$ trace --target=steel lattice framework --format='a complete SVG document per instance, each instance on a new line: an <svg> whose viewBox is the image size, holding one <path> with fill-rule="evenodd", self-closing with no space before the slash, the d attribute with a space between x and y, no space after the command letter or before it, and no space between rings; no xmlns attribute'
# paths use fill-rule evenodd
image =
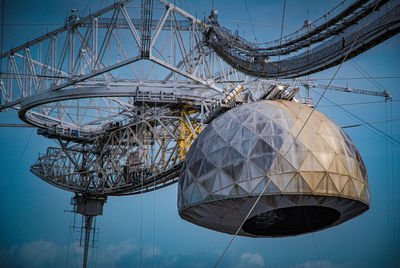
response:
<svg viewBox="0 0 400 268"><path fill-rule="evenodd" d="M95 196L131 194L149 191L175 182L179 168L192 142L204 127L214 118L235 105L261 99L300 99L298 94L300 88L298 83L287 83L253 78L240 72L226 62L217 49L203 38L208 35L211 26L165 0L153 1L131 1L123 0L100 10L86 17L82 17L75 11L67 18L64 26L8 51L1 55L2 60L0 86L0 110L17 109L20 119L39 128L38 134L59 140L60 148L48 148L46 154L40 156L31 169L38 177L58 187L78 193ZM364 5L369 1L357 1L335 17L336 23L322 24L319 30L310 31L314 34L324 34L341 20ZM294 45L292 38L278 47L268 47L281 51ZM378 92L355 90L359 93L389 97L389 92ZM347 91L351 89L330 86L329 89ZM302 81L306 88L317 86Z"/></svg>
<svg viewBox="0 0 400 268"><path fill-rule="evenodd" d="M141 9L128 1L121 1L82 19L76 14L71 14L64 26L32 41L4 53L1 57L7 57L6 71L1 80L1 109L12 107L19 109L20 118L30 124L57 132L62 136L67 136L65 130L77 130L82 136L100 132L106 123L123 119L132 111L136 101L142 95L150 96L158 94L167 99L179 94L178 98L208 98L227 89L228 85L217 86L218 76L214 80L213 75L218 72L219 78L236 73L230 68L221 67L221 62L212 66L206 66L209 62L209 57L213 57L209 51L205 51L201 43L200 21L182 10L167 2L159 2L152 10L152 18L148 26L144 25L144 20L148 19ZM144 41L150 37L152 42ZM149 59L144 63L141 59ZM144 55L142 50L148 50Z"/></svg>
<svg viewBox="0 0 400 268"><path fill-rule="evenodd" d="M24 121L39 128L38 133L50 138L59 140L61 147L49 148L30 169L40 178L65 190L94 196L130 194L152 190L175 182L180 165L191 143L209 121L220 113L236 104L263 97L292 99L299 87L266 80L255 80L237 71L218 56L203 41L204 23L171 3L162 1L140 1L121 1L83 18L74 12L68 17L64 26L1 55L6 61L1 79L1 110L10 108L18 110L19 117Z"/></svg>
<svg viewBox="0 0 400 268"><path fill-rule="evenodd" d="M220 113L244 101L239 99L234 102L219 101L206 105L194 102L162 104L156 102L158 106L151 102L144 102L135 109L136 113L128 123L122 126L119 122L109 125L97 136L79 143L60 142L61 148L48 148L46 154L40 156L35 164L31 167L31 171L40 178L49 183L66 190L94 196L99 195L122 195L142 193L164 187L176 182L182 162L193 141L205 126L205 122L209 122ZM262 91L262 96L268 95L272 98L281 98L292 99L298 88L278 85L270 82L268 88ZM46 135L51 135L47 131ZM258 86L262 86L257 82ZM251 85L255 83L247 83Z"/></svg>
<svg viewBox="0 0 400 268"><path fill-rule="evenodd" d="M286 38L285 42L274 42L261 48L237 36L215 23L215 16L207 21L202 21L171 3L164 0L122 0L85 17L80 17L75 9L66 20L64 26L10 50L0 55L0 110L16 109L21 120L38 128L38 134L57 140L61 147L49 147L45 154L39 156L31 170L39 178L57 187L75 193L73 200L74 212L82 214L81 241L84 236L83 268L87 265L89 243L94 237L96 216L101 215L108 195L138 194L158 189L176 182L186 154L194 141L208 123L234 106L263 99L285 99L312 105L312 100L300 94L300 84L307 89L324 86L328 89L379 96L389 99L391 93L314 84L307 81L280 82L259 78L264 77L295 77L327 68L342 58L338 54L338 38L344 38L347 47L354 38L353 34L361 26L353 25L373 13L376 20L364 27L363 43L354 49L358 53L398 32L400 4L395 0L378 1L358 0L315 29L303 29ZM265 57L290 54L321 42L325 42L307 51L307 67L304 69L304 52L280 62L269 62ZM265 64L282 74L265 75ZM328 61L321 51L326 52L326 46L334 51ZM308 63L310 55L315 60ZM374 13L376 5L381 9Z"/></svg>
<svg viewBox="0 0 400 268"><path fill-rule="evenodd" d="M176 109L172 109L167 106L151 107L143 105L141 114L125 126L116 128L96 137L91 145L77 144L69 147L55 148L48 148L46 154L40 157L31 169L34 174L48 182L66 190L93 195L115 195L139 193L163 187L175 182L184 155L192 142L201 130L199 111L194 110L186 112L183 110L179 113Z"/></svg>
<svg viewBox="0 0 400 268"><path fill-rule="evenodd" d="M400 32L400 0L378 0L372 1L358 0L348 6L342 11L324 23L317 20L315 24L310 21L306 21L305 25L299 30L294 33L279 40L262 44L254 44L232 33L227 29L219 25L216 16L211 16L210 26L206 32L207 42L223 59L237 69L250 75L267 78L294 78L318 72L339 64L344 60L350 59L360 54L370 48L384 41ZM287 55L284 59L274 59L269 57ZM338 12L332 9L333 13ZM337 10L342 5L338 5Z"/></svg>

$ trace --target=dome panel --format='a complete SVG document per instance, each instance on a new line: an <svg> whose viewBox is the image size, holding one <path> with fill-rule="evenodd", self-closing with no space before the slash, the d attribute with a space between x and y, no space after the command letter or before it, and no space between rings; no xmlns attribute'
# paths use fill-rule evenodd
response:
<svg viewBox="0 0 400 268"><path fill-rule="evenodd" d="M242 105L230 110L212 121L198 137L188 152L180 175L178 197L178 207L180 216L184 219L203 227L230 234L234 234L243 222L245 222L238 235L257 237L291 236L324 229L344 222L366 211L369 207L369 197L368 182L365 167L355 146L347 135L332 120L315 110L309 119L312 109L296 102L281 101L264 101ZM259 196L259 201L248 219L244 219Z"/></svg>

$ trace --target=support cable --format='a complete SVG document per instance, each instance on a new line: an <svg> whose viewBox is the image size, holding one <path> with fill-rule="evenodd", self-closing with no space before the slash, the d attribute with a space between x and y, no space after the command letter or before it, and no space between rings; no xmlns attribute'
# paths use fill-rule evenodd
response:
<svg viewBox="0 0 400 268"><path fill-rule="evenodd" d="M29 143L31 139L32 135L34 131L34 129L33 128L26 143L25 144L21 154L17 162L12 174L9 179L0 197L0 204L1 204L9 188L18 168L21 161L23 157Z"/></svg>
<svg viewBox="0 0 400 268"><path fill-rule="evenodd" d="M69 234L70 230L68 230L68 235L67 233L68 238L67 247L67 251L66 258L65 267L68 268L69 255L70 247L70 236Z"/></svg>
<svg viewBox="0 0 400 268"><path fill-rule="evenodd" d="M400 141L392 136L387 134L373 126L369 123L353 113L342 107L331 100L325 96L324 97L325 99L331 103L345 112L349 114L357 119L366 125L370 126L372 128L390 140L394 143L400 145ZM313 91L317 94L318 94L315 90Z"/></svg>
<svg viewBox="0 0 400 268"><path fill-rule="evenodd" d="M350 64L354 66L357 71L361 72L359 73L361 74L375 86L380 89L384 91L385 90L386 90L379 82L374 79L354 60L349 60Z"/></svg>
<svg viewBox="0 0 400 268"><path fill-rule="evenodd" d="M153 240L152 256L153 254L152 263L152 267L154 268L155 266L155 230L156 212L155 214L156 208L156 195L155 172L153 172ZM153 165L154 161L154 144L155 142L154 135L153 131L151 131L152 139L153 140L151 146L151 166L153 170L155 169ZM156 113L156 102L154 102L154 116ZM154 120L154 130L156 127L156 120Z"/></svg>
<svg viewBox="0 0 400 268"><path fill-rule="evenodd" d="M391 122L400 120L400 118L396 118L398 119L391 119L380 121L368 122L367 124L363 123L350 125L340 127L343 129L348 128L350 128L362 126L369 124L375 124Z"/></svg>
<svg viewBox="0 0 400 268"><path fill-rule="evenodd" d="M395 194L394 173L394 154L393 149L394 151L393 145L390 147L391 151L391 180L392 196L392 200L393 222L392 226L393 230L393 254L394 252L393 259L393 265L395 268L397 263L396 259L398 255L394 253L399 252L396 250L397 244L396 246L397 241L396 236L397 238L396 219L396 211ZM393 110L392 103L390 103L390 134L393 138Z"/></svg>
<svg viewBox="0 0 400 268"><path fill-rule="evenodd" d="M305 214L307 221L308 228L312 231L311 236L316 253L318 260L319 262L321 259L319 251L314 234L313 231L314 233L314 231L311 225L309 215L308 217L307 210L303 208L302 209L304 214Z"/></svg>
<svg viewBox="0 0 400 268"><path fill-rule="evenodd" d="M70 258L74 261L74 266L72 267L78 267L78 260L77 255L75 249L74 242L73 244L74 239L72 229L75 228L75 212L71 211L69 212L72 212L72 217L70 225L68 229L68 243L66 261L66 266L64 267L68 268L69 264L69 254L71 249L70 246L70 240L72 243L72 247L73 257ZM74 210L74 207L73 208Z"/></svg>
<svg viewBox="0 0 400 268"><path fill-rule="evenodd" d="M140 238L139 263L139 267L141 268L142 266L142 257L143 249L142 245L143 241L143 194L141 194L140 197ZM143 190L143 184L144 172L144 168L141 168L140 171L141 190ZM141 112L141 117L143 113L144 115L144 109L142 109ZM142 108L144 104L142 100ZM142 62L141 65L143 64ZM143 149L142 147L141 149ZM140 157L139 159L141 159ZM142 159L141 161L143 161Z"/></svg>
<svg viewBox="0 0 400 268"><path fill-rule="evenodd" d="M4 14L5 4L5 0L2 0L2 10L1 27L1 32L0 49L0 55L4 54L3 53L4 30ZM0 80L2 77L2 58L0 58Z"/></svg>
<svg viewBox="0 0 400 268"><path fill-rule="evenodd" d="M207 38L209 46L214 49L216 53L232 66L241 71L252 76L259 76L267 78L294 78L327 69L335 65L339 65L357 34L360 30L365 32L360 36L356 47L352 47L352 50L347 59L352 58L359 54L396 34L400 31L400 27L396 18L396 13L400 7L397 2L395 7L385 8L393 4L388 0L376 0L371 3L368 3L366 7L360 8L358 12L354 14L348 10L341 12L340 19L329 20L329 24L333 23L338 26L326 30L323 34L320 34L311 40L313 43L325 40L322 44L316 45L313 51L313 60L311 65L307 63L307 51L304 51L297 55L288 56L285 60L273 61L268 60L268 56L286 55L308 45L306 41L290 47L282 43L283 49L270 47L266 48L260 47L253 43L237 37L224 27L218 25L211 27ZM301 38L305 40L311 35L309 34L303 34ZM376 12L377 5L382 8L380 12ZM359 0L357 6L367 1ZM345 16L352 14L350 18L346 19ZM369 24L364 24L365 21L369 21ZM344 34L337 35L342 32Z"/></svg>
<svg viewBox="0 0 400 268"><path fill-rule="evenodd" d="M254 28L254 27L249 11L247 4L247 2L248 1L244 0L244 2L246 9L250 22L251 26L254 36L256 42L258 42L257 39L256 34Z"/></svg>
<svg viewBox="0 0 400 268"><path fill-rule="evenodd" d="M329 87L341 68L343 64L347 59L350 53L357 42L362 33L364 29L364 27L363 26L359 32L358 32L356 37L350 48L347 52L345 56L342 60L332 77L328 84L321 95L302 126L288 149L284 155L286 156L287 154L295 143L297 139L309 120L327 91ZM249 211L239 227L234 235L224 250L214 267L217 267L226 253L228 249L246 221L264 193L267 188L269 184L267 182L264 188ZM376 8L378 5L379 1L378 1L374 8L372 12L374 12ZM365 25L366 23L368 21L365 21Z"/></svg>
<svg viewBox="0 0 400 268"><path fill-rule="evenodd" d="M400 79L400 76L371 76L368 78L364 77L339 77L334 79L337 80L361 80L378 79ZM308 81L308 80L312 81L329 80L331 79L329 78L311 78L307 80L298 79L298 81ZM290 80L292 80L291 78Z"/></svg>
<svg viewBox="0 0 400 268"><path fill-rule="evenodd" d="M143 195L140 195L140 244L139 249L140 247L139 254L139 267L141 268L142 266L142 250L143 252L142 246L142 242L143 238L142 234L143 226ZM141 183L141 189L143 189L143 177L144 175L142 170L141 174L142 173L140 177Z"/></svg>
<svg viewBox="0 0 400 268"><path fill-rule="evenodd" d="M93 262L94 266L92 267L97 267L98 258L98 254L99 248L100 247L99 242L97 243L97 247L95 247L94 252L94 264ZM100 222L96 225L100 226L97 228L98 230L97 239L98 240L96 241L100 241L99 237L100 231L99 231L101 228L101 221L100 219L102 218L96 217L96 222ZM96 231L96 229L96 228L94 228L94 235Z"/></svg>
<svg viewBox="0 0 400 268"><path fill-rule="evenodd" d="M386 173L386 199L387 219L387 229L388 249L388 263L390 268L391 266L391 251L392 253L391 246L391 238L390 217L390 210L389 183L389 154L388 145L388 141L387 139L385 143ZM385 105L385 119L387 119L388 109L387 105L386 107ZM386 123L385 126L385 133L387 134L389 133L388 128L388 123Z"/></svg>
<svg viewBox="0 0 400 268"><path fill-rule="evenodd" d="M280 47L282 43L282 39L283 31L285 14L286 4L286 0L284 0L283 10L282 19L281 26L280 37L280 41L279 45ZM280 60L280 55L278 55L278 60Z"/></svg>
<svg viewBox="0 0 400 268"><path fill-rule="evenodd" d="M368 102L364 102L352 103L348 103L333 105L320 105L319 108L325 108L330 107L343 106L360 105L368 104L385 103L388 101L370 101ZM391 102L399 102L400 100L400 99L395 99L397 100L391 100Z"/></svg>

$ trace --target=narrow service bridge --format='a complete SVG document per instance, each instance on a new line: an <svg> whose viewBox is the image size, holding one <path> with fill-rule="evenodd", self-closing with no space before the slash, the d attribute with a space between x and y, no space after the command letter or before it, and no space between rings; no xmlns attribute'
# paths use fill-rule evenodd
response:
<svg viewBox="0 0 400 268"><path fill-rule="evenodd" d="M339 64L343 61L348 60L379 44L400 32L400 0L380 0L370 1L360 0L354 2L331 19L319 25L320 20L313 22L307 21L301 29L279 40L260 44L252 43L232 33L227 29L219 25L216 14L214 11L210 17L210 25L205 32L206 42L221 57L233 67L249 75L265 78L294 78L315 73ZM274 60L270 58L274 56L286 56L286 58ZM324 18L336 11L335 9L320 18ZM298 55L292 55L295 51Z"/></svg>

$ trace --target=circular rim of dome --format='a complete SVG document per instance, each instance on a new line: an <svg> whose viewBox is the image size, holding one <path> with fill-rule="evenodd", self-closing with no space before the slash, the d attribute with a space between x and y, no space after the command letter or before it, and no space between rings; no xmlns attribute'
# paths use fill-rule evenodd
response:
<svg viewBox="0 0 400 268"><path fill-rule="evenodd" d="M222 200L216 200L194 205L190 207L179 210L179 216L183 219L201 227L233 235L239 230L238 235L243 236L259 238L287 237L301 235L322 230L339 225L353 218L362 214L369 209L369 204L363 201L354 199L331 195L329 196L304 194L300 196L292 194L286 194L280 196L283 201L281 207L274 207L270 206L266 210L259 207L264 203L276 204L276 200L273 200L274 196L268 195L263 195L248 218L245 220L247 214L249 210L235 214L236 216L241 215L234 220L230 217L230 223L235 223L228 229L226 225L219 223L220 224L207 223L193 217L193 215L198 215L200 210L213 210L219 207L217 205L212 208L203 208L202 205L214 205ZM318 207L333 211L338 214L333 220L321 225L317 228L306 229L299 232L290 232L290 229L286 232L267 232L258 234L250 232L245 228L246 222L261 214L295 207L299 208L310 207ZM340 205L346 204L347 207L359 208L350 212L340 211L333 203L337 205L340 198ZM246 207L250 208L254 203L258 196L247 197ZM224 206L228 203L234 203L239 199L243 199L243 197L232 198L224 199ZM304 203L300 203L293 206L296 201L304 201ZM238 203L231 206L239 207L242 205ZM276 222L272 224L282 224L282 222ZM322 202L327 204L321 205ZM220 230L223 225L224 229Z"/></svg>
<svg viewBox="0 0 400 268"><path fill-rule="evenodd" d="M212 121L195 140L188 153L180 174L178 190L178 211L182 218L203 227L230 234L234 234L244 220L246 215L254 203L246 203L242 200L256 199L262 192L260 202L269 204L263 209L255 209L247 220L275 209L274 213L292 215L291 211L283 209L292 206L296 207L312 206L325 207L328 215L332 215L330 221L320 221L311 229L299 229L298 233L265 231L257 234L240 230L239 235L257 237L291 236L324 229L337 225L361 214L369 208L369 194L367 172L356 147L347 134L330 119L321 113L301 104L282 100L266 100L239 106L230 110ZM303 123L307 121L307 126L303 129ZM340 217L334 215L337 210Z"/></svg>

